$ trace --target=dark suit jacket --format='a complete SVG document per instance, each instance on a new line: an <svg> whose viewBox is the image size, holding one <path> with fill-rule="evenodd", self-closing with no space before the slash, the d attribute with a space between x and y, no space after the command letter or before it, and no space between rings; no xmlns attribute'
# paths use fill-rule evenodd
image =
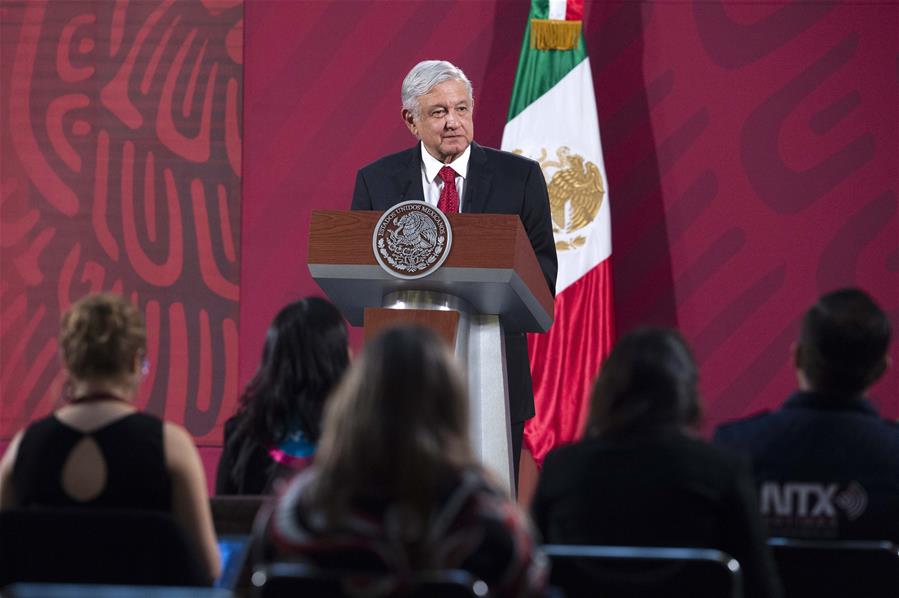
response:
<svg viewBox="0 0 899 598"><path fill-rule="evenodd" d="M716 444L746 455L751 460L756 480L762 488L762 504L771 534L777 536L899 541L899 424L883 419L865 399L796 391L776 412L762 414L718 427L713 440ZM800 499L800 494L807 494L805 501Z"/></svg>
<svg viewBox="0 0 899 598"><path fill-rule="evenodd" d="M480 146L472 142L467 176L465 180L462 208L463 213L519 214L550 290L554 294L558 266L551 221L549 200L544 176L537 162L514 154ZM398 203L410 200L424 201L421 179L421 151L420 144L406 150L383 158L358 170L351 209L384 211ZM507 333L505 343L510 402L511 422L520 422L534 416L533 394L528 359L526 336L522 333Z"/></svg>
<svg viewBox="0 0 899 598"><path fill-rule="evenodd" d="M591 438L553 450L546 458L532 505L534 519L545 543L650 546L714 547L736 558L743 567L745 598L772 598L780 595L775 569L756 504L754 486L746 463L698 440L672 429L636 435L619 441Z"/></svg>

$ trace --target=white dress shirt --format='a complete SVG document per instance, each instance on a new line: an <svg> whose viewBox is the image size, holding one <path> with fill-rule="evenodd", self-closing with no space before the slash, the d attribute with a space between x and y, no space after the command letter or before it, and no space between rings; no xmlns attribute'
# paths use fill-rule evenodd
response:
<svg viewBox="0 0 899 598"><path fill-rule="evenodd" d="M449 166L456 172L455 183L459 198L459 211L461 212L463 208L462 204L465 180L467 173L471 148L470 144L463 153L448 165L442 163L428 153L422 143L420 147L422 155L422 182L425 201L433 206L437 207L444 182L438 175L440 170L445 166Z"/></svg>

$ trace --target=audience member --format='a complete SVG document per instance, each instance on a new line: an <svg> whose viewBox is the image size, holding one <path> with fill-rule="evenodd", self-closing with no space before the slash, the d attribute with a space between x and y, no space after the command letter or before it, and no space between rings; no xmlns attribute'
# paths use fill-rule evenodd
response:
<svg viewBox="0 0 899 598"><path fill-rule="evenodd" d="M719 427L715 435L715 443L750 456L759 487L761 511L771 535L804 538L863 539L888 539L899 542L899 424L882 419L865 395L888 367L891 326L887 316L870 297L859 289L845 289L825 294L805 313L798 342L791 349L799 387L778 410Z"/></svg>
<svg viewBox="0 0 899 598"><path fill-rule="evenodd" d="M551 452L546 458L533 503L534 520L546 543L719 548L737 559L742 567L746 598L773 598L781 593L758 511L748 466L693 437L688 430L700 417L697 368L686 344L677 332L660 329L640 329L621 338L604 364L592 391L585 439Z"/></svg>
<svg viewBox="0 0 899 598"><path fill-rule="evenodd" d="M347 327L339 310L325 299L311 297L289 304L278 313L268 331L259 368L242 395L238 412L225 423L223 452L217 469L216 494L261 494L271 492L275 480L292 474L310 464L320 433L322 413L326 398L343 374L349 362Z"/></svg>
<svg viewBox="0 0 899 598"><path fill-rule="evenodd" d="M105 509L144 509L170 512L195 546L211 580L219 575L219 558L201 461L190 435L181 427L138 411L133 403L145 370L146 331L142 314L119 295L99 294L86 297L73 304L63 317L58 343L67 376L65 404L49 416L33 423L14 437L0 465L0 509L36 506Z"/></svg>
<svg viewBox="0 0 899 598"><path fill-rule="evenodd" d="M544 588L547 562L534 543L525 515L488 477L476 461L469 443L466 388L447 347L436 334L423 328L407 327L389 330L369 343L327 405L321 442L313 466L294 478L278 501L267 526L266 542L275 560L301 559L327 569L376 571L401 577L418 570L464 569L486 582L495 596L528 596Z"/></svg>

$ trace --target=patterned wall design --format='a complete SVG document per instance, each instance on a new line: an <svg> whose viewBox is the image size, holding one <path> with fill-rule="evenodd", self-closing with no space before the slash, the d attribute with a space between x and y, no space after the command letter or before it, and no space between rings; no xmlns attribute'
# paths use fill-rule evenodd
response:
<svg viewBox="0 0 899 598"><path fill-rule="evenodd" d="M117 289L135 298L149 317L152 370L140 401L151 410L186 425L202 444L215 444L240 386L257 366L266 326L280 306L298 296L318 292L304 264L309 210L347 207L357 167L413 143L399 119L399 81L417 60L442 56L462 66L475 83L477 140L499 146L527 11L521 0L308 1L218 0L3 1L0 5L0 413L0 437L56 403L61 383L54 338L60 313L74 298L94 289ZM693 345L701 364L709 424L778 404L793 385L787 353L803 309L822 291L850 283L866 287L899 321L899 220L897 216L897 56L899 12L896 2L678 2L586 2L585 27L593 67L612 202L616 315L620 332L643 322L677 325ZM894 369L873 391L883 413L899 418L899 377Z"/></svg>
<svg viewBox="0 0 899 598"><path fill-rule="evenodd" d="M619 332L645 322L678 326L693 346L701 364L708 425L779 404L794 385L788 354L803 310L822 292L851 283L869 289L899 322L899 221L897 217L897 57L899 6L894 2L679 2L661 0L642 2L586 2L585 30L592 62L612 204L616 317ZM246 380L256 366L265 329L276 309L295 296L318 292L305 267L305 237L310 209L348 207L356 168L382 155L407 147L413 140L400 122L399 83L410 67L420 59L443 57L463 67L476 86L475 138L484 145L499 146L529 3L502 0L434 2L251 2L247 6L244 204L241 321L241 380ZM883 413L899 417L899 380L894 369L873 391ZM893 362L899 364L899 345L893 343Z"/></svg>
<svg viewBox="0 0 899 598"><path fill-rule="evenodd" d="M58 402L63 381L55 340L60 314L79 296L102 289L120 291L144 309L148 325L148 356L152 365L138 402L150 411L186 426L200 443L217 442L223 420L233 409L238 382L237 373L240 233L243 24L242 0L175 2L171 0L31 1L0 4L1 104L0 118L0 276L0 435L5 437Z"/></svg>

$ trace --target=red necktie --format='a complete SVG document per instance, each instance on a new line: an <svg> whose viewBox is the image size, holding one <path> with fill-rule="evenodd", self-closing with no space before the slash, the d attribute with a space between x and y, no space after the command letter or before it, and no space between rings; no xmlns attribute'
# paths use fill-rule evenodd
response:
<svg viewBox="0 0 899 598"><path fill-rule="evenodd" d="M450 166L445 166L439 171L438 175L444 182L439 199L437 208L446 213L459 213L459 197L455 182L456 173Z"/></svg>

